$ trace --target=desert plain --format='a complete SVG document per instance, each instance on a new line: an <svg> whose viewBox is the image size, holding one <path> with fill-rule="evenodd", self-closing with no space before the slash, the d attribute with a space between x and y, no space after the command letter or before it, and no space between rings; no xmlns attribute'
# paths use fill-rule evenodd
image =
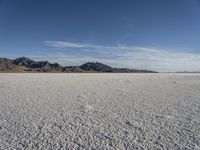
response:
<svg viewBox="0 0 200 150"><path fill-rule="evenodd" d="M73 149L104 149L113 150L117 149L121 150L126 149L177 149L200 150L200 75L196 74L138 74L118 73L114 74L110 73L30 73L2 73L0 76L0 149Z"/></svg>

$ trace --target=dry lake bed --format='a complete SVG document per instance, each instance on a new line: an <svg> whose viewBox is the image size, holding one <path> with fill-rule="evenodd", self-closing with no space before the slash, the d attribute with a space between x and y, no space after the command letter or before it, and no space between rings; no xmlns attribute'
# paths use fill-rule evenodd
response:
<svg viewBox="0 0 200 150"><path fill-rule="evenodd" d="M110 150L119 149L175 149L180 150L185 149L200 150L200 75L172 74L111 74L107 73L75 74L71 73L67 74L44 74L35 73L19 74L0 74L0 149L62 149L106 149Z"/></svg>

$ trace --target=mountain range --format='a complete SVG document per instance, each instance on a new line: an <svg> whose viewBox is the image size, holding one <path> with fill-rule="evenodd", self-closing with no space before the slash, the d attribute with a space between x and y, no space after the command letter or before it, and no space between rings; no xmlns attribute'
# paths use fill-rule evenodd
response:
<svg viewBox="0 0 200 150"><path fill-rule="evenodd" d="M132 69L122 68L114 68L104 64L97 62L89 62L79 66L61 66L60 64L56 63L51 63L47 61L35 61L25 57L19 57L21 58L14 59L14 60L6 58L0 58L0 72L104 72L123 73L156 73L155 71L143 70Z"/></svg>

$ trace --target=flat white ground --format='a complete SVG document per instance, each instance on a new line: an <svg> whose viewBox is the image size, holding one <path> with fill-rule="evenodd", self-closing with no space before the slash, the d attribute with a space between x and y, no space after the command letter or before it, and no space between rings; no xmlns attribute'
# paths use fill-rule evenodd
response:
<svg viewBox="0 0 200 150"><path fill-rule="evenodd" d="M38 74L0 74L0 149L99 149L180 149L200 149L200 75L174 75L152 74L70 74Z"/></svg>

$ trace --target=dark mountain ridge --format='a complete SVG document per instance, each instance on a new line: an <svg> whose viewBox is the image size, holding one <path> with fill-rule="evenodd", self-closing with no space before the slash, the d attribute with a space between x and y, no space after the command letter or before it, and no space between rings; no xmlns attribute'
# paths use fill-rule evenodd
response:
<svg viewBox="0 0 200 150"><path fill-rule="evenodd" d="M79 66L66 66L64 67L57 63L51 63L47 61L35 61L25 57L21 57L13 60L5 58L0 58L0 72L104 72L123 73L157 73L154 71L145 70L141 70L122 68L114 68L104 64L97 62L89 62Z"/></svg>
<svg viewBox="0 0 200 150"><path fill-rule="evenodd" d="M90 62L86 63L80 66L81 69L85 71L89 71L104 72L112 72L112 67L111 67L107 65L96 62L95 63L93 62Z"/></svg>

